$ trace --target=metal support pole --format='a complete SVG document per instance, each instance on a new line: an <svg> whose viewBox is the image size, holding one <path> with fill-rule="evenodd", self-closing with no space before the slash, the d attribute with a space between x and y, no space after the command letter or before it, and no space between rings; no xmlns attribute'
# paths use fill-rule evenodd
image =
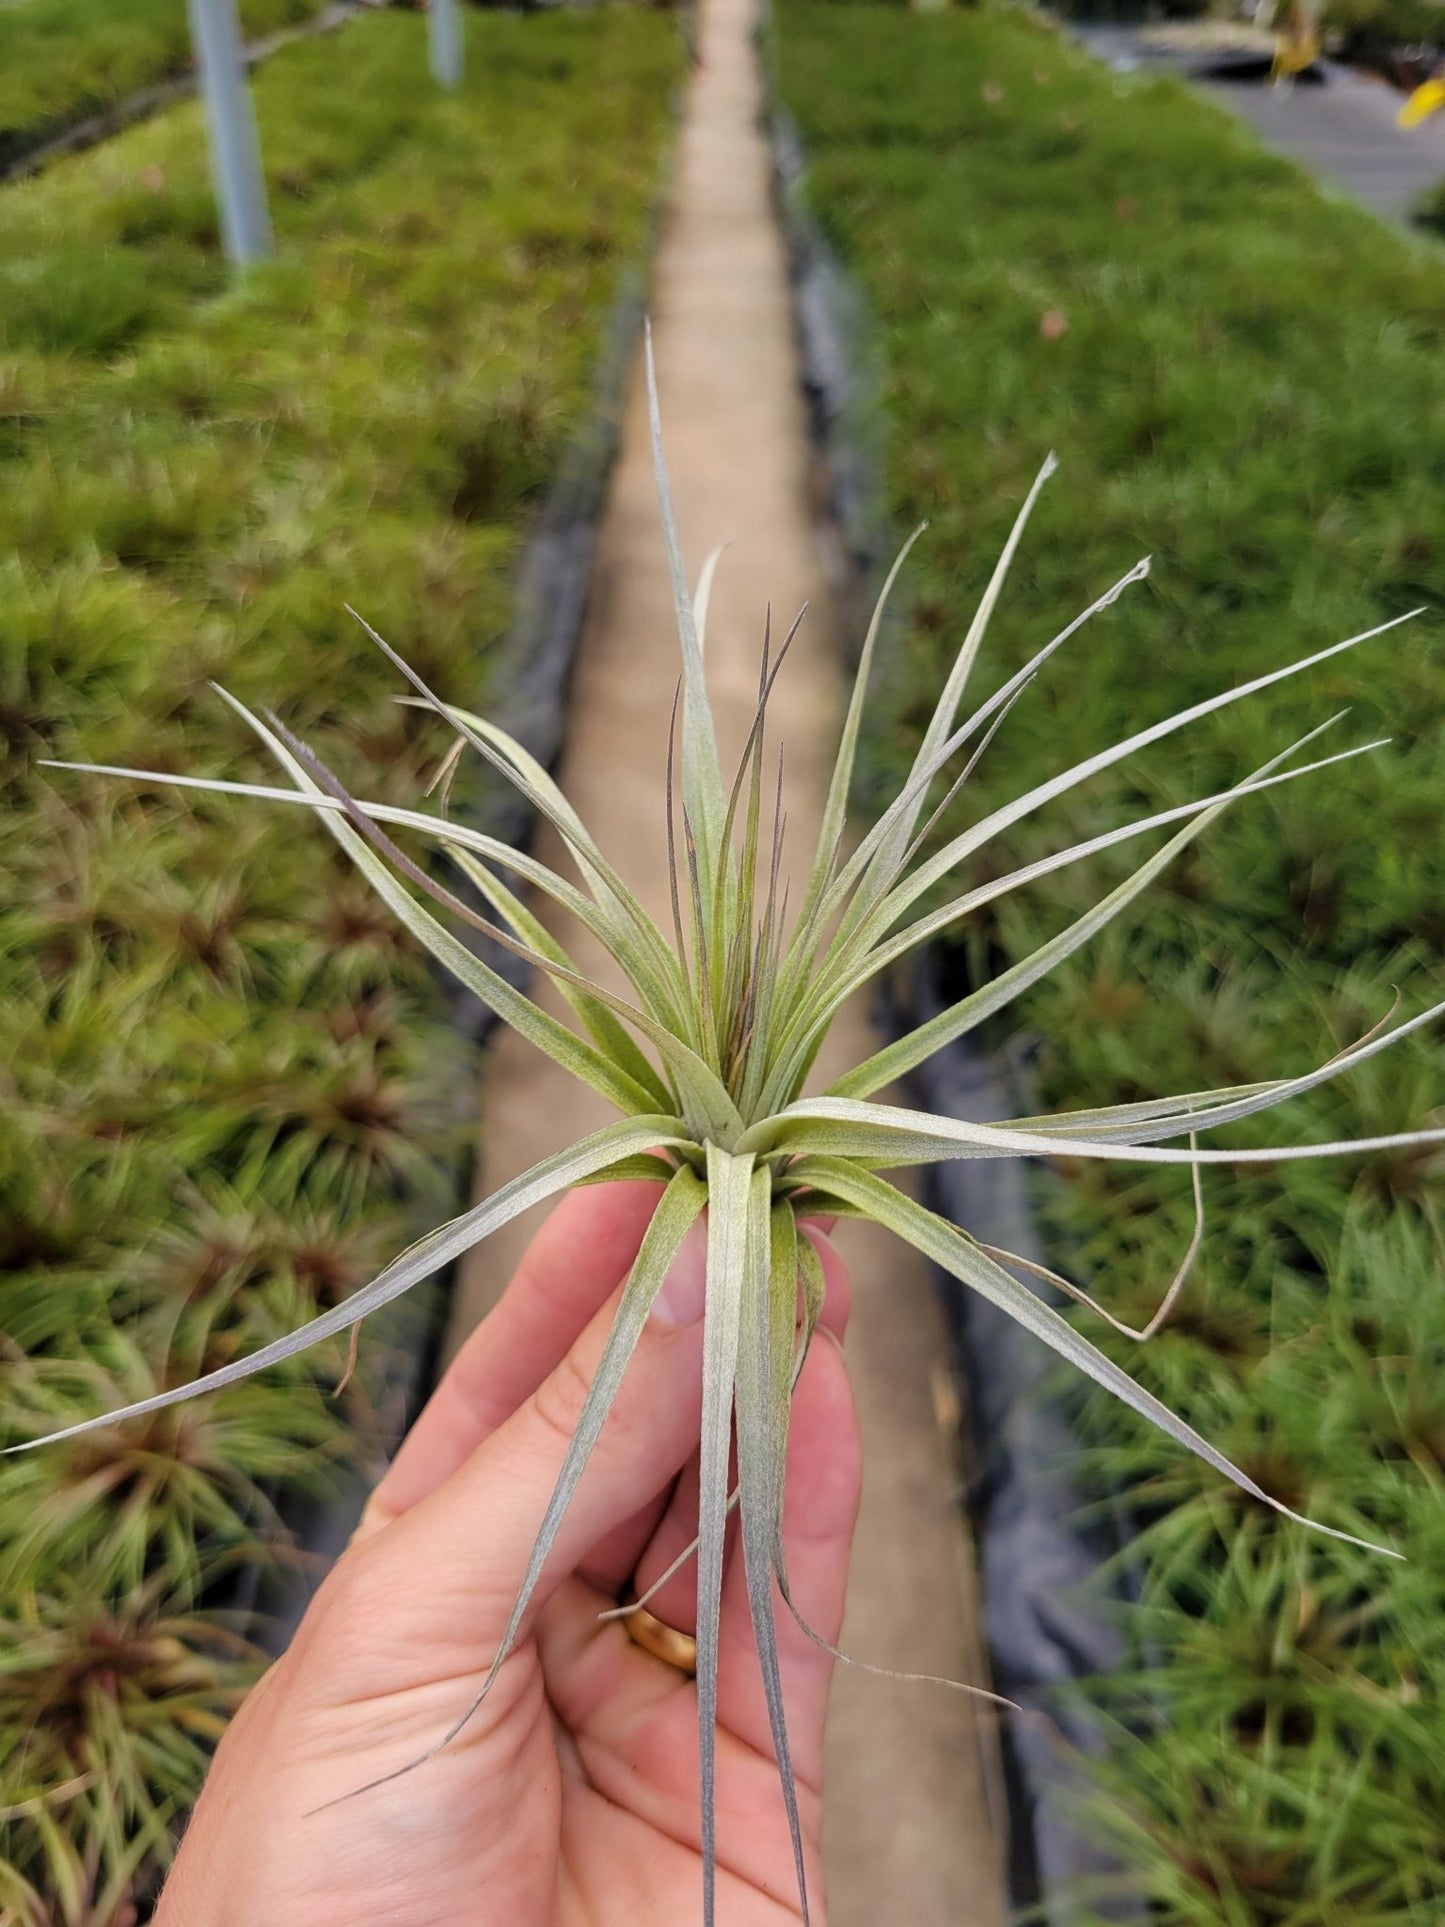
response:
<svg viewBox="0 0 1445 1927"><path fill-rule="evenodd" d="M463 74L463 49L459 0L429 0L428 16L430 64L433 77L443 87L454 88L460 85Z"/></svg>
<svg viewBox="0 0 1445 1927"><path fill-rule="evenodd" d="M211 164L219 204L223 245L229 259L241 266L268 257L273 247L257 133L244 62L236 0L188 0L188 11L208 123Z"/></svg>

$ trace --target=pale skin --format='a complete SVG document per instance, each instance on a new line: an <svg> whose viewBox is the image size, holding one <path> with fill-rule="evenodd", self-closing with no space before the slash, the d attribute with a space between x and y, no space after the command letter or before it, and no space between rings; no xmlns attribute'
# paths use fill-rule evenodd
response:
<svg viewBox="0 0 1445 1927"><path fill-rule="evenodd" d="M354 1542L326 1580L289 1649L249 1696L220 1747L156 1915L157 1927L358 1927L683 1927L702 1918L696 1697L690 1678L641 1650L618 1622L598 1621L632 1576L646 1589L696 1534L702 1239L690 1233L569 1510L517 1646L465 1730L433 1760L367 1793L341 1798L431 1749L476 1693L499 1641L623 1280L658 1195L658 1186L632 1183L584 1188L565 1199L535 1237L499 1307L469 1339L372 1496ZM776 1927L799 1916L793 1860L756 1661L739 1548L730 1544L723 1592L718 1727L718 1916L720 1927ZM794 1599L812 1627L836 1642L859 1492L859 1445L854 1407L838 1345L816 1340L797 1386L788 1467L785 1538ZM819 1855L823 1729L832 1664L778 1606L778 1639L815 1922L826 1920ZM848 1281L826 1235L809 1226L829 1285L822 1323L840 1340L847 1324ZM656 1617L687 1632L695 1626L695 1574L690 1564L650 1602Z"/></svg>

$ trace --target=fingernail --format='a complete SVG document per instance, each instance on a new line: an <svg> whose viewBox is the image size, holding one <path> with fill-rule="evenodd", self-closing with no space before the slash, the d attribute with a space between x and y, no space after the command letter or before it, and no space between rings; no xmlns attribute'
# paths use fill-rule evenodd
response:
<svg viewBox="0 0 1445 1927"><path fill-rule="evenodd" d="M679 1327L697 1323L704 1314L706 1271L706 1240L698 1226L687 1234L653 1303L651 1317L664 1326Z"/></svg>

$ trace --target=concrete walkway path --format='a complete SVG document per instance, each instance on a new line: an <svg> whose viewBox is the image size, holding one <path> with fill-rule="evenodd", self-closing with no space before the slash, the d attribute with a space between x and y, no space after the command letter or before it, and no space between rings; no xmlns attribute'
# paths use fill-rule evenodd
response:
<svg viewBox="0 0 1445 1927"><path fill-rule="evenodd" d="M1285 88L1237 83L1211 83L1210 94L1247 122L1271 146L1295 159L1324 184L1338 187L1388 220L1404 222L1417 196L1445 181L1445 117L1438 115L1417 128L1402 131L1395 119L1405 97L1381 78L1325 62L1326 85Z"/></svg>
<svg viewBox="0 0 1445 1927"><path fill-rule="evenodd" d="M738 754L752 714L765 605L785 624L806 599L811 610L775 695L771 726L786 745L792 851L803 852L821 809L843 695L810 511L810 457L797 370L785 254L771 205L769 161L760 129L762 85L753 44L756 0L701 0L700 60L689 90L651 305L668 456L689 570L719 541L732 540L709 615L708 662L726 765ZM865 1427L866 1491L843 1644L872 1663L978 1679L971 1573L947 1441L936 1415L934 1373L945 1349L941 1321L922 1265L880 1234L849 1225L839 1230L857 1290L848 1351ZM830 1745L826 1842L831 1927L997 1927L1003 1920L999 1837L984 1789L997 1783L992 1722L961 1695L842 1672L836 1690ZM636 374L602 531L594 592L573 685L561 785L663 927L670 927L663 816L665 742L678 665L639 370ZM507 1031L491 1046L484 1072L481 1189L486 1192L609 1116L606 1107ZM522 1220L478 1249L462 1283L452 1344L494 1303L536 1220ZM861 1012L840 1021L834 1050L851 1055L872 1049ZM557 928L587 969L604 967L583 933Z"/></svg>
<svg viewBox="0 0 1445 1927"><path fill-rule="evenodd" d="M1402 130L1395 121L1405 96L1379 77L1323 61L1324 83L1276 87L1263 82L1221 80L1202 73L1198 57L1170 47L1164 34L1123 25L1082 23L1073 29L1084 44L1120 72L1156 64L1188 73L1213 99L1249 123L1267 144L1298 162L1324 185L1339 188L1387 220L1404 222L1416 197L1445 180L1445 112L1414 129Z"/></svg>

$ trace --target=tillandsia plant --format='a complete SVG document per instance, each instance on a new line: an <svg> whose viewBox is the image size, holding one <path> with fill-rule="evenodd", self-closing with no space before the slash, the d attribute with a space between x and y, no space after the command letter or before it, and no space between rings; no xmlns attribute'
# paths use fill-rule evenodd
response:
<svg viewBox="0 0 1445 1927"><path fill-rule="evenodd" d="M802 1209L872 1218L983 1296L1263 1504L1293 1514L1100 1352L1006 1267L1010 1261L905 1195L881 1171L943 1159L1062 1156L1188 1167L1328 1156L1445 1138L1443 1130L1270 1149L1199 1149L1197 1134L1268 1109L1389 1048L1445 1006L1375 1033L1306 1075L1081 1112L980 1125L869 1101L901 1075L1002 1009L1112 921L1230 804L1361 754L1359 747L1300 764L1316 729L1230 789L1144 817L922 910L960 864L1027 815L1138 750L1394 626L1388 622L1157 722L1061 773L922 854L943 806L928 811L936 780L952 777L945 804L961 790L1010 708L1057 649L1148 570L1142 562L959 721L986 629L1050 460L1029 494L959 651L902 791L852 848L845 840L846 805L883 605L908 549L895 562L863 647L809 873L792 914L784 881L782 775L764 751L768 702L788 649L764 650L756 712L735 776L725 781L704 679L704 636L715 555L690 594L672 514L649 356L654 455L681 652L664 802L672 889L670 932L648 916L546 771L497 725L439 700L380 637L372 636L423 701L555 828L579 874L575 883L528 854L437 813L357 800L281 722L226 699L277 759L293 787L163 779L311 809L399 918L445 969L622 1114L407 1249L364 1288L294 1333L183 1386L49 1435L59 1439L231 1383L350 1327L536 1203L581 1182L648 1175L664 1187L630 1275L503 1638L480 1691L432 1753L462 1730L503 1665L653 1301L690 1226L707 1214L697 1571L697 1652L705 1922L715 1914L715 1731L720 1603L727 1513L738 1501L747 1588L805 1920L809 1908L775 1637L775 1593L791 1609L780 1522L791 1393L821 1310L822 1267L796 1222ZM1175 833L1125 881L1038 951L834 1081L821 1095L804 1095L822 1042L841 1004L916 946L997 897L1098 852L1166 827ZM467 947L421 898L425 896L554 980L577 1021L561 1023ZM586 978L512 886L532 888L592 933L626 975L630 996ZM465 903L394 842L393 830L422 836L455 865L476 895ZM734 1434L738 1489L728 1491Z"/></svg>

